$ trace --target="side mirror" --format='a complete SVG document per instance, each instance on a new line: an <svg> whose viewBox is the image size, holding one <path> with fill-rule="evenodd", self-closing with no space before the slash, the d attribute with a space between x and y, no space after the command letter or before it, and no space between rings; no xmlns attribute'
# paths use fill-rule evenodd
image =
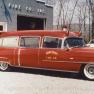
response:
<svg viewBox="0 0 94 94"><path fill-rule="evenodd" d="M70 49L72 48L68 47L63 48L66 50L64 51L67 51L72 50Z"/></svg>
<svg viewBox="0 0 94 94"><path fill-rule="evenodd" d="M65 48L64 47L65 51L69 51L69 48Z"/></svg>
<svg viewBox="0 0 94 94"><path fill-rule="evenodd" d="M68 46L67 46L63 49L66 51L69 51L73 48Z"/></svg>
<svg viewBox="0 0 94 94"><path fill-rule="evenodd" d="M65 47L64 46L65 51L69 51L71 49L67 43Z"/></svg>

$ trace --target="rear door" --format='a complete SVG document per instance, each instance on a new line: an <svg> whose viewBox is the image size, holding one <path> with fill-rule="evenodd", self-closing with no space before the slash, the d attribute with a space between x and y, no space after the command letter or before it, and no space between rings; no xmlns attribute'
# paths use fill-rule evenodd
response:
<svg viewBox="0 0 94 94"><path fill-rule="evenodd" d="M39 51L40 37L36 36L32 36L30 37L21 37L20 40L20 44L19 55L19 59L18 57L19 61L20 66L30 67L34 67L38 66L38 57Z"/></svg>
<svg viewBox="0 0 94 94"><path fill-rule="evenodd" d="M18 43L19 37L17 36L11 36L7 37L4 37L0 38L0 60L5 59L3 60L7 60L7 62L8 62L12 65L18 65L17 60L18 62Z"/></svg>

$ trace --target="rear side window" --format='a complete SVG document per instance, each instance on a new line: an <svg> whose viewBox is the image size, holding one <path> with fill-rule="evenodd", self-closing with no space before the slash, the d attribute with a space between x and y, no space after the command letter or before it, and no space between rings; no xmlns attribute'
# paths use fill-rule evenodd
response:
<svg viewBox="0 0 94 94"><path fill-rule="evenodd" d="M26 47L35 48L39 48L39 45L40 37L21 37L20 42L20 47Z"/></svg>
<svg viewBox="0 0 94 94"><path fill-rule="evenodd" d="M16 37L5 37L7 38L2 38L3 41L2 44L3 47L18 47L18 39L20 38Z"/></svg>
<svg viewBox="0 0 94 94"><path fill-rule="evenodd" d="M46 48L61 48L62 40L58 38L52 37L45 37L43 41L43 47Z"/></svg>

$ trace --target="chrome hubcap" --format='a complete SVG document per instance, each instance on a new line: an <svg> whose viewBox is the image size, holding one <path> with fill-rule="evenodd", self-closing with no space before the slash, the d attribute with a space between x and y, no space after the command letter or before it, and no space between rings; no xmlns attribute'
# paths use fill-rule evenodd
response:
<svg viewBox="0 0 94 94"><path fill-rule="evenodd" d="M6 70L8 68L8 64L4 62L0 62L0 69L2 70Z"/></svg>
<svg viewBox="0 0 94 94"><path fill-rule="evenodd" d="M94 67L89 67L88 70L88 72L92 75L94 75Z"/></svg>
<svg viewBox="0 0 94 94"><path fill-rule="evenodd" d="M87 64L84 68L84 75L89 79L94 80L94 64Z"/></svg>

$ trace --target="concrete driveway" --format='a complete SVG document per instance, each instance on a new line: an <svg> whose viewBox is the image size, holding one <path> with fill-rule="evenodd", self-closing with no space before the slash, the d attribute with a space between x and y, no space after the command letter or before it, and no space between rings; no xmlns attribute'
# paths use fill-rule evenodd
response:
<svg viewBox="0 0 94 94"><path fill-rule="evenodd" d="M84 80L80 78L75 74L66 73L56 72L51 73L43 71L37 70L38 71L34 70L20 69L17 70L12 72L0 72L0 94L94 94L94 81L90 81Z"/></svg>

